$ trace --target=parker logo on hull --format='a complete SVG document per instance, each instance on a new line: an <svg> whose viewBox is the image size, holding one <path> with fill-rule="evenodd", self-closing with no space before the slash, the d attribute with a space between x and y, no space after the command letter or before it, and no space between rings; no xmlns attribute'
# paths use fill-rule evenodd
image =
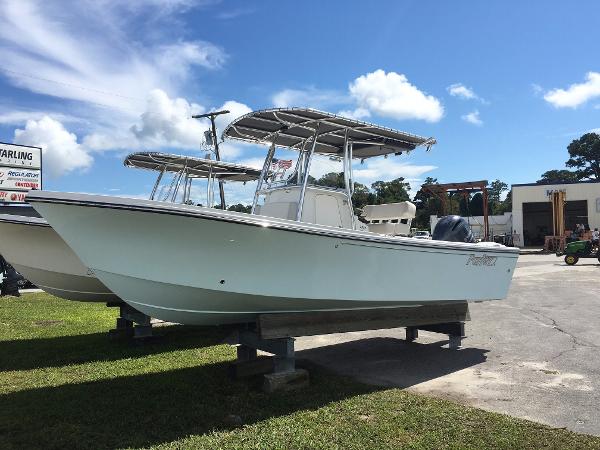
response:
<svg viewBox="0 0 600 450"><path fill-rule="evenodd" d="M482 256L470 255L465 265L480 266L496 266L497 257L484 255Z"/></svg>

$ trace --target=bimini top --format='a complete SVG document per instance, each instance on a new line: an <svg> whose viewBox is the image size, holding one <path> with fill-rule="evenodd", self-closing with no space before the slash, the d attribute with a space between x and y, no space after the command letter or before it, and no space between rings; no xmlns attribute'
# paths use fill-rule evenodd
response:
<svg viewBox="0 0 600 450"><path fill-rule="evenodd" d="M218 179L225 181L236 181L243 182L255 180L259 178L261 171L254 168L233 163L206 159L182 155L168 154L156 152L138 152L128 155L124 161L126 167L142 168L147 170L173 172L177 173L185 170L189 177L194 178L208 178L209 175Z"/></svg>
<svg viewBox="0 0 600 450"><path fill-rule="evenodd" d="M306 108L279 108L255 111L238 118L229 124L223 133L223 139L228 138L257 143L274 143L279 147L302 150L305 145L310 145L318 125L318 136L315 151L317 153L343 156L346 131L353 146L353 158L365 158L409 151L423 144L428 149L437 141L433 138L427 138L320 111Z"/></svg>

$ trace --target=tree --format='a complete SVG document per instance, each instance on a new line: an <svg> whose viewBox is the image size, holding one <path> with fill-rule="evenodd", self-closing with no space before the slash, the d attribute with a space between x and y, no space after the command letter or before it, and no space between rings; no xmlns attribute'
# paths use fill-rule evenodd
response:
<svg viewBox="0 0 600 450"><path fill-rule="evenodd" d="M408 192L410 189L410 184L404 181L403 176L388 182L377 181L371 185L372 189L375 191L376 199L376 204L380 204L397 202L408 201L410 198Z"/></svg>
<svg viewBox="0 0 600 450"><path fill-rule="evenodd" d="M366 205L375 203L375 195L369 190L367 186L357 182L355 182L354 187L354 192L352 198L352 202L355 209L361 209Z"/></svg>
<svg viewBox="0 0 600 450"><path fill-rule="evenodd" d="M505 214L503 213L512 211L512 191L513 190L509 191L504 201L500 203L499 207L495 212L495 214Z"/></svg>
<svg viewBox="0 0 600 450"><path fill-rule="evenodd" d="M430 191L424 190L422 188L414 195L413 201L417 208L418 209L424 208L427 204L428 200L433 197ZM434 184L438 184L437 179L431 177L427 177L424 182L423 185Z"/></svg>
<svg viewBox="0 0 600 450"><path fill-rule="evenodd" d="M508 190L508 184L501 181L498 179L489 184L487 188L488 192L488 197L491 201L500 202L501 198L502 192Z"/></svg>
<svg viewBox="0 0 600 450"><path fill-rule="evenodd" d="M430 215L437 215L441 210L441 201L429 191L422 188L415 194L413 200L417 209L415 218L412 223L413 227L421 229L428 229L430 226ZM438 184L437 178L427 177L424 182L423 185L434 184Z"/></svg>
<svg viewBox="0 0 600 450"><path fill-rule="evenodd" d="M487 188L488 192L488 210L490 215L497 215L503 213L503 203L501 199L502 193L508 189L508 184L496 179L495 181L491 182Z"/></svg>
<svg viewBox="0 0 600 450"><path fill-rule="evenodd" d="M550 170L543 173L540 179L535 183L542 184L551 184L565 182L574 182L578 181L578 176L576 172L571 171L564 169L560 170Z"/></svg>
<svg viewBox="0 0 600 450"><path fill-rule="evenodd" d="M249 205L244 205L240 203L234 205L230 205L227 209L228 211L232 211L246 213L250 213L253 206Z"/></svg>
<svg viewBox="0 0 600 450"><path fill-rule="evenodd" d="M343 172L335 173L337 172L331 172L324 175L315 182L316 185L337 188L345 188L345 183L344 176Z"/></svg>
<svg viewBox="0 0 600 450"><path fill-rule="evenodd" d="M600 179L600 135L596 133L586 133L578 139L572 141L567 148L569 153L570 157L566 164L567 167L575 168L575 173L578 180L589 179Z"/></svg>

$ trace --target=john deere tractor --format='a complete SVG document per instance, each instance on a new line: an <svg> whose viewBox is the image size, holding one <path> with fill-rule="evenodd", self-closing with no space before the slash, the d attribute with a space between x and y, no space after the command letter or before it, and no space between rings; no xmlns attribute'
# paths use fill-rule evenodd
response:
<svg viewBox="0 0 600 450"><path fill-rule="evenodd" d="M593 245L591 241L585 240L581 240L568 243L563 253L557 252L557 256L565 255L564 260L567 265L574 265L578 262L580 258L597 258L600 262L600 250L597 246Z"/></svg>

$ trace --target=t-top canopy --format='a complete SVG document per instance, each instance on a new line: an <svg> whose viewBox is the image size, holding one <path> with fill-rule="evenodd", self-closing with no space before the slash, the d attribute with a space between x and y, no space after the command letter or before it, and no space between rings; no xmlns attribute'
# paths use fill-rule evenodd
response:
<svg viewBox="0 0 600 450"><path fill-rule="evenodd" d="M270 143L274 142L276 146L299 150L312 143L312 139L318 126L318 135L315 153L343 156L346 131L353 146L353 157L359 159L409 151L420 145L425 145L428 149L436 142L434 138L427 138L312 109L304 108L279 108L255 111L238 118L228 125L223 133L223 137L251 142Z"/></svg>
<svg viewBox="0 0 600 450"><path fill-rule="evenodd" d="M188 156L162 153L156 152L139 152L128 155L124 161L124 166L156 171L179 172L185 170L190 178L208 178L209 175L218 179L225 181L236 181L243 182L255 180L259 178L261 171L254 168L233 163L206 159Z"/></svg>

